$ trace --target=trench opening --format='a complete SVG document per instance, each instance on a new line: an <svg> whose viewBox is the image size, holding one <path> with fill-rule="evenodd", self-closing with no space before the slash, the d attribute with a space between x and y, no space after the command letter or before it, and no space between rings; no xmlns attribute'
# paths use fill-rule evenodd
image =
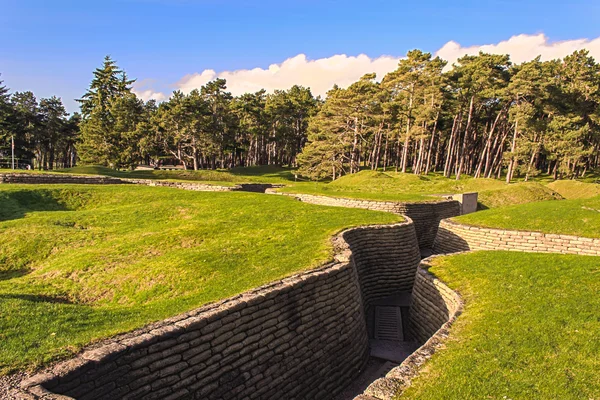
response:
<svg viewBox="0 0 600 400"><path fill-rule="evenodd" d="M392 295L374 300L365 312L369 340L370 356L362 372L335 400L350 400L363 393L370 384L377 379L383 377L392 369L397 366L415 351L421 345L411 336L410 323L410 309L412 292L403 291Z"/></svg>

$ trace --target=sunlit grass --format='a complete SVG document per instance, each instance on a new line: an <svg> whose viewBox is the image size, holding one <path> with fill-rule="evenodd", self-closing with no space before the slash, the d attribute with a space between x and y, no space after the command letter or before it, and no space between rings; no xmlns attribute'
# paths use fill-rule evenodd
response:
<svg viewBox="0 0 600 400"><path fill-rule="evenodd" d="M245 193L207 193L129 185L88 186L84 185L0 185L0 372L5 373L18 368L32 368L61 356L66 356L87 343L192 309L208 302L225 298L322 263L331 257L330 236L344 228L364 224L390 223L400 220L400 216L363 210L315 206L284 197Z"/></svg>
<svg viewBox="0 0 600 400"><path fill-rule="evenodd" d="M454 324L444 347L427 362L421 374L399 399L457 399L514 399L548 399L575 400L600 398L600 320L598 311L600 307L600 266L598 257L502 252L478 252L435 259L431 271L460 294L466 304L463 312Z"/></svg>
<svg viewBox="0 0 600 400"><path fill-rule="evenodd" d="M543 233L566 234L587 237L600 237L600 196L586 199L537 202L487 210L454 218L458 222L474 225L498 228L545 232Z"/></svg>

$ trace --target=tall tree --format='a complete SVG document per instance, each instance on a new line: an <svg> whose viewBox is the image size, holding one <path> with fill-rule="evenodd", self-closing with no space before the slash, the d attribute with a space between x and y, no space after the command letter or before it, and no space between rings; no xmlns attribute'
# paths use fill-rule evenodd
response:
<svg viewBox="0 0 600 400"><path fill-rule="evenodd" d="M93 79L87 92L78 100L81 104L82 120L81 130L82 140L79 151L80 156L83 161L89 163L97 163L116 167L119 162L119 145L120 141L119 132L115 130L115 120L112 114L113 104L117 99L131 95L131 84L135 81L128 79L126 73L118 68L115 61L106 55L102 67L95 70Z"/></svg>

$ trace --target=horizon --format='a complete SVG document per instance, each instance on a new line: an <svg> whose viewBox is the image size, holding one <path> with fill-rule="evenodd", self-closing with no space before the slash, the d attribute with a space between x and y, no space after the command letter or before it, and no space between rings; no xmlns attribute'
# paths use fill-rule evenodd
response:
<svg viewBox="0 0 600 400"><path fill-rule="evenodd" d="M405 17L407 9L398 4L371 3L367 8L355 1L341 6L337 1L280 4L270 1L253 4L241 1L231 1L222 6L213 1L112 0L102 6L61 0L50 5L37 0L25 2L9 1L0 26L3 37L13 38L0 45L0 78L11 92L32 91L38 99L55 95L61 98L70 114L80 109L76 101L88 88L94 69L101 66L103 57L108 53L135 81L134 92L143 100L166 100L175 89L186 93L216 78L226 78L229 91L234 95L261 90L286 89L296 84L311 88L313 94L323 96L335 83L344 88L366 73L376 72L380 80L385 73L392 71L409 49L417 48L445 59L451 64L460 56L481 51L511 55L512 62L519 63L541 55L543 60L559 58L585 47L595 59L600 58L600 33L596 27L600 6L587 1L577 1L570 3L531 1L524 4L512 0L503 2L501 7L473 3L461 8L448 6L439 0L409 8L411 18ZM519 16L506 11L519 6ZM448 27L443 23L449 20L456 22Z"/></svg>

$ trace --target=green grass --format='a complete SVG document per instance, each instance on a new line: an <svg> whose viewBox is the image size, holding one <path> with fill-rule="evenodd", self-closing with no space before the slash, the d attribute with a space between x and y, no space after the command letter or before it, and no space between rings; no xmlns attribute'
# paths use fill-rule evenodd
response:
<svg viewBox="0 0 600 400"><path fill-rule="evenodd" d="M86 174L110 176L120 178L143 179L175 180L182 181L198 181L216 184L227 184L232 185L238 183L268 183L279 184L288 183L294 180L294 170L290 168L271 166L242 167L225 170L150 170L128 171L120 171L105 167L96 165L86 165L56 171L60 172L78 174Z"/></svg>
<svg viewBox="0 0 600 400"><path fill-rule="evenodd" d="M524 182L520 183L515 183L508 185L504 185L504 187L480 191L478 194L478 200L482 209L503 207L511 205L523 204L548 200L557 200L562 199L561 195L550 188L536 182Z"/></svg>
<svg viewBox="0 0 600 400"><path fill-rule="evenodd" d="M600 237L600 196L588 199L567 200L538 202L487 210L454 218L458 222L473 225L506 229L511 229L560 234L566 234L587 237Z"/></svg>
<svg viewBox="0 0 600 400"><path fill-rule="evenodd" d="M440 350L426 363L423 371L399 399L458 399L514 399L548 399L575 400L600 398L600 326L598 289L600 285L600 269L597 257L503 252L475 252L436 259L430 271L460 293L466 304L463 313L454 324L444 348Z"/></svg>
<svg viewBox="0 0 600 400"><path fill-rule="evenodd" d="M248 193L204 193L165 188L114 185L98 186L74 185L0 185L0 373L6 373L16 369L33 368L57 358L67 356L90 342L138 327L244 291L323 263L331 257L330 236L344 228L364 224L392 223L401 219L395 215L364 210L317 206L299 202L283 196L270 196Z"/></svg>
<svg viewBox="0 0 600 400"><path fill-rule="evenodd" d="M290 193L303 193L348 198L359 198L372 200L393 201L438 201L441 194L452 194L503 188L506 186L502 181L491 179L476 179L466 176L458 180L446 178L439 174L431 174L424 176L420 176L409 173L403 173L372 171L365 170L355 174L344 176L330 183L304 182L291 184L279 191Z"/></svg>
<svg viewBox="0 0 600 400"><path fill-rule="evenodd" d="M559 181L555 181L547 185L549 188L557 192L566 199L582 199L600 196L600 183L595 183L583 182L572 180L561 180Z"/></svg>

